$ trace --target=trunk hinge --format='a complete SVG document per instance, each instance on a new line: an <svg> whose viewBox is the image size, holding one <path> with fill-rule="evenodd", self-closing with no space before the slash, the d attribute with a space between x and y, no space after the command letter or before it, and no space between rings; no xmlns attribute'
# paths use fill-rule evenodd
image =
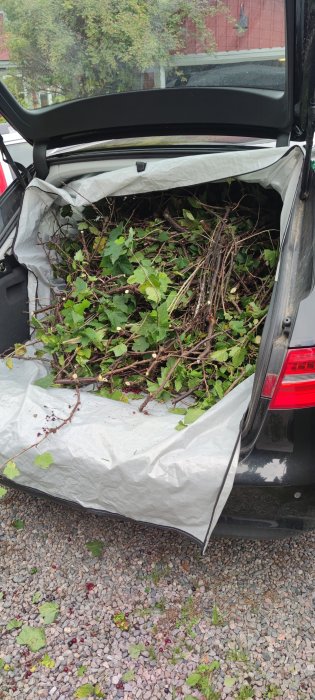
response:
<svg viewBox="0 0 315 700"><path fill-rule="evenodd" d="M308 112L308 117L306 134L305 153L305 157L303 166L302 175L300 195L300 199L304 200L308 198L310 186L311 173L313 169L313 163L311 157L312 153L314 136L315 126L315 95L314 95L309 105Z"/></svg>
<svg viewBox="0 0 315 700"><path fill-rule="evenodd" d="M33 161L37 177L41 178L41 179L45 180L49 172L49 167L47 161L46 154L47 156L47 151L46 144L42 143L34 143L33 150Z"/></svg>
<svg viewBox="0 0 315 700"><path fill-rule="evenodd" d="M4 142L2 135L0 133L0 148L4 162L9 165L23 189L25 189L30 181L31 178L26 168L21 164L15 161L12 157Z"/></svg>

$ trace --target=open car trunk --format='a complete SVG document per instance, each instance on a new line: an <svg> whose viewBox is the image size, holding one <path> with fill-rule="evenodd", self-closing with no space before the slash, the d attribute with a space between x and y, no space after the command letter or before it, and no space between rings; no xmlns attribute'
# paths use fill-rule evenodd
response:
<svg viewBox="0 0 315 700"><path fill-rule="evenodd" d="M114 513L137 520L175 528L192 536L205 547L231 490L239 458L242 419L252 401L253 377L248 378L182 432L174 431L179 416L171 415L163 403L152 402L147 416L135 410L136 402L122 404L86 391L81 392L81 405L71 421L37 447L38 435L53 417L64 418L75 404L76 394L72 389L42 388L33 384L35 380L46 375L48 365L37 359L14 359L12 369L8 369L3 360L0 364L1 395L0 414L1 427L0 446L1 463L15 457L20 473L14 480L19 484L100 512ZM277 190L283 201L280 225L280 252L288 232L303 161L303 152L298 146L290 148L273 148L158 160L144 164L110 168L107 161L53 166L46 181L34 178L26 190L13 246L14 256L28 269L28 288L30 317L34 310L49 304L52 275L49 262L39 241L49 241L60 222L60 207L67 203L80 212L88 202L95 202L107 196L124 196L159 191L234 178ZM274 338L272 333L265 333L260 350L254 386L254 401L260 396L264 375L259 369L269 356ZM42 470L34 462L35 456L44 451L52 453L52 465ZM278 311L273 304L273 318ZM276 280L281 266L281 255Z"/></svg>

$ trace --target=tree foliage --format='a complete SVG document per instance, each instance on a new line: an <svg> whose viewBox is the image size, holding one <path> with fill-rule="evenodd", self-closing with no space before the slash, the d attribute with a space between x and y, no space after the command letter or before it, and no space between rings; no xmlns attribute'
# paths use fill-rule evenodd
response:
<svg viewBox="0 0 315 700"><path fill-rule="evenodd" d="M188 33L196 32L203 51L213 51L215 47L214 35L207 26L207 18L221 12L231 20L227 6L222 2L213 3L208 0L118 0L66 0L2 0L2 7L5 13L11 59L15 66L15 91L30 91L51 90L54 101L140 88L141 73L162 64L166 66L172 54L184 51ZM14 88L11 76L10 89Z"/></svg>

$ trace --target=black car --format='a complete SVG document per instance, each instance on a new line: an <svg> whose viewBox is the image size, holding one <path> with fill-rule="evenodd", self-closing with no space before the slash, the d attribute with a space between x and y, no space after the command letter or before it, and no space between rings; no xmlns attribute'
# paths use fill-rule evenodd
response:
<svg viewBox="0 0 315 700"><path fill-rule="evenodd" d="M131 69L134 78L125 89L112 77L104 89L88 87L78 78L75 94L60 91L57 95L49 84L45 88L51 105L35 108L23 108L2 82L0 86L0 107L2 115L33 147L33 165L27 169L12 160L2 141L2 152L18 177L0 199L0 351L9 352L15 343L24 343L30 336L28 282L33 273L19 254L16 239L18 226L26 226L22 203L26 201L25 188L33 183L32 198L42 197L41 183L70 183L86 176L115 173L127 167L133 168L135 176L144 177L148 163L187 163L190 158L216 157L221 154L235 162L254 153L257 170L265 168L270 153L280 175L288 154L298 148L301 167L288 195L286 228L281 245L281 255L270 305L264 328L250 401L241 421L238 463L232 489L214 530L217 535L251 537L275 537L315 528L315 241L314 210L315 192L312 152L315 123L315 9L312 0L257 0L255 15L244 18L244 3L239 3L242 21L212 17L207 26L217 38L216 50L208 53L189 44L171 53L170 63L163 68ZM95 509L93 503L83 502L75 488L76 474L64 465L65 480L72 483L73 498L49 489L41 479L17 479L14 483L19 487ZM228 468L236 457L232 449L216 496L217 502L227 483ZM131 517L129 509L120 504L98 510ZM232 44L220 44L223 22L229 22ZM160 519L149 514L138 519L177 527L165 517ZM12 443L8 452L2 454L3 460L24 450ZM126 77L127 61L116 69ZM30 198L26 215L32 220ZM3 484L13 484L11 480L2 475ZM238 3L225 2L229 11ZM266 35L277 27L280 35ZM1 391L3 398L11 409L9 398ZM145 498L142 484L138 499ZM181 529L185 530L185 516L183 512ZM9 27L15 23L8 12ZM188 21L185 37L192 30Z"/></svg>

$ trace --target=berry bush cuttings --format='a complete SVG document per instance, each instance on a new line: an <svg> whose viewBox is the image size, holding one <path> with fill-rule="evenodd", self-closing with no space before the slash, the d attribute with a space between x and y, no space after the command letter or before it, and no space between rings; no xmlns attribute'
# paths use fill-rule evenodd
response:
<svg viewBox="0 0 315 700"><path fill-rule="evenodd" d="M33 318L37 341L42 345L36 356L50 358L51 368L48 380L51 385L80 387L90 385L102 396L126 402L135 399L141 400L140 411L144 411L152 399L169 402L171 411L181 416L177 429L185 428L220 399L243 379L254 372L263 325L271 295L278 255L280 200L276 193L256 185L241 184L233 181L194 188L190 193L178 191L105 200L84 209L80 223L69 205L62 210L64 224L45 248L56 278L65 280L62 291L53 288L50 306L36 311Z"/></svg>

